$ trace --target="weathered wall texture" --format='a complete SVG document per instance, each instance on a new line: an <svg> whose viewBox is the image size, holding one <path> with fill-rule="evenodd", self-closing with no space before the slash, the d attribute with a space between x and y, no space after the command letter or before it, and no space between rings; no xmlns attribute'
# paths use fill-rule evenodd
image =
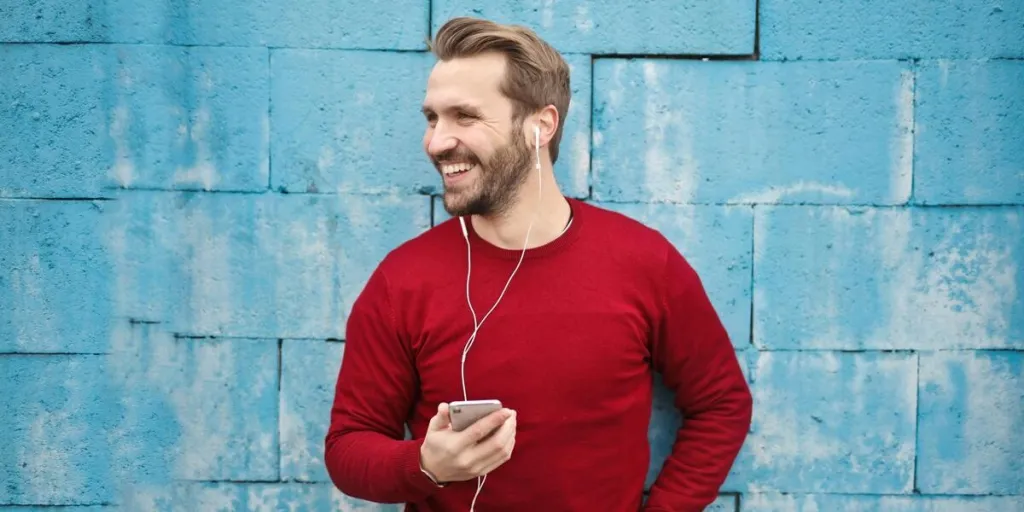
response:
<svg viewBox="0 0 1024 512"><path fill-rule="evenodd" d="M530 24L565 53L572 66L574 95L558 176L566 192L623 211L665 231L699 269L746 365L756 401L753 429L715 510L794 511L1000 512L1024 509L1024 95L1024 2L989 2L760 0L540 1L241 1L38 0L0 4L0 398L0 504L11 511L66 504L65 510L361 510L364 505L333 492L320 458L334 378L344 350L346 312L369 272L389 249L444 218L435 197L437 178L420 151L422 121L418 108L431 60L423 42L446 18L467 13ZM678 420L661 395L651 433L655 476Z"/></svg>

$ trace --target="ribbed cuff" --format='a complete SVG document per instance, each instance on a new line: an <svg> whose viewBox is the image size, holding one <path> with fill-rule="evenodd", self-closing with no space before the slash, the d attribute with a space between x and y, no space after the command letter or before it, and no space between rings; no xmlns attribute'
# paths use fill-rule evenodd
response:
<svg viewBox="0 0 1024 512"><path fill-rule="evenodd" d="M421 471L420 460L420 451L423 439L405 441L401 449L396 454L400 459L397 463L401 469L403 481L412 489L425 497L432 494L440 489L428 476Z"/></svg>

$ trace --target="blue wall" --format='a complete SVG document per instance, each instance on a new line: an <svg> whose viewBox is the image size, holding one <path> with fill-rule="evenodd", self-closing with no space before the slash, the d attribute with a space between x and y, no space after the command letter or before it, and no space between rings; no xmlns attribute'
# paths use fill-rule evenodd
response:
<svg viewBox="0 0 1024 512"><path fill-rule="evenodd" d="M41 0L0 6L0 499L7 511L68 504L67 510L254 510L356 510L365 505L335 493L322 466L322 444L336 372L344 351L346 313L372 268L389 249L445 217L436 199L437 179L421 152L419 104L431 62L423 41L452 14L474 14L531 25L567 55L575 93L556 175L567 193L637 217L666 232L699 270L744 362L756 401L753 428L715 511L890 510L900 512L998 512L1024 508L1024 3L773 0L651 0L636 8L619 1L240 1ZM661 393L651 431L655 476L679 420Z"/></svg>

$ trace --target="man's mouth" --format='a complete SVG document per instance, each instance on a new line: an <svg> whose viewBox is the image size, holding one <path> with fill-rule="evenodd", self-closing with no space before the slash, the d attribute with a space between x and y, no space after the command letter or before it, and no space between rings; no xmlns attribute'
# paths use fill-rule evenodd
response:
<svg viewBox="0 0 1024 512"><path fill-rule="evenodd" d="M474 164L466 162L456 163L444 164L440 166L443 174L447 177L454 177L466 173L474 167Z"/></svg>

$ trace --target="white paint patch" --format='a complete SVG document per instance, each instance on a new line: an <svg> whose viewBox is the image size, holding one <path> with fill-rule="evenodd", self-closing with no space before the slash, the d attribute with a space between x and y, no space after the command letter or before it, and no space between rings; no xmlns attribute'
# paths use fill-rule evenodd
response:
<svg viewBox="0 0 1024 512"><path fill-rule="evenodd" d="M772 186L765 190L747 194L741 194L730 199L726 202L732 204L781 204L784 198L812 193L827 197L842 199L849 199L853 197L855 191L843 186L826 184L801 180L788 186Z"/></svg>
<svg viewBox="0 0 1024 512"><path fill-rule="evenodd" d="M922 386L938 386L941 393L940 403L952 402L959 394L965 396L964 402L951 404L963 407L963 438L959 441L965 456L957 460L932 460L932 469L945 477L942 486L945 492L964 492L971 493L998 488L1004 488L1014 462L1012 458L1021 451L1019 447L1020 421L1024 416L1024 375L1016 373L997 355L991 356L966 351L957 353L939 352L927 357L927 371L922 372ZM955 389L949 370L953 368L963 370L966 389Z"/></svg>
<svg viewBox="0 0 1024 512"><path fill-rule="evenodd" d="M185 246L179 248L182 254L191 254L191 258L186 261L186 270L191 277L190 302L190 310L192 321L188 324L196 332L215 335L219 334L231 324L236 305L232 291L232 267L231 254L233 245L228 232L215 224L206 210L209 204L203 202L185 213L181 223L181 230L184 240L179 240Z"/></svg>
<svg viewBox="0 0 1024 512"><path fill-rule="evenodd" d="M588 34L594 29L594 23L589 14L589 5L585 4L576 5L575 10L575 20L574 20L577 30L583 34Z"/></svg>
<svg viewBox="0 0 1024 512"><path fill-rule="evenodd" d="M913 226L909 211L901 210L880 215L874 229L881 234L881 250L885 267L880 274L887 277L879 280L880 295L888 298L885 321L868 341L873 346L891 346L951 348L1008 348L1013 341L1009 336L1012 311L1018 299L1017 279L1017 261L1020 256L1013 253L1012 244L1024 234L1003 229L993 232L995 216L969 216L964 223L961 218L935 217L933 231L944 233L939 243L926 244L910 239L911 230L923 232L923 226Z"/></svg>
<svg viewBox="0 0 1024 512"><path fill-rule="evenodd" d="M611 85L606 92L608 99L609 108L605 113L613 120L615 115L614 110L620 107L626 92L624 81L624 77L626 69L626 62L621 59L617 59L612 66L612 72Z"/></svg>
<svg viewBox="0 0 1024 512"><path fill-rule="evenodd" d="M268 181L270 176L270 161L271 157L270 152L271 127L269 115L264 113L261 120L261 138L260 153L259 178L261 183Z"/></svg>
<svg viewBox="0 0 1024 512"><path fill-rule="evenodd" d="M38 253L33 253L20 265L15 264L10 271L11 294L16 298L15 306L9 308L12 323L15 327L15 346L37 352L59 348L63 340L55 323L56 317L47 299L47 295L44 291L45 284L42 278L42 266Z"/></svg>
<svg viewBox="0 0 1024 512"><path fill-rule="evenodd" d="M220 474L221 459L232 459L231 448L239 444L231 439L235 411L244 410L231 396L231 387L224 384L238 378L238 372L243 370L235 363L235 355L229 342L204 340L195 342L182 342L177 351L171 343L163 344L163 360L176 362L171 372L184 371L195 375L189 379L183 379L177 375L164 375L165 379L157 380L165 385L175 383L170 398L175 407L181 431L181 436L178 444L181 454L176 462L175 473L185 478L208 479L217 479ZM191 343L194 351L192 357L182 357L185 350L184 343ZM246 373L254 370L245 368Z"/></svg>
<svg viewBox="0 0 1024 512"><path fill-rule="evenodd" d="M335 155L333 148L329 145L325 145L320 148L317 163L317 169L321 177L327 175L327 171L334 165Z"/></svg>
<svg viewBox="0 0 1024 512"><path fill-rule="evenodd" d="M129 124L129 111L127 106L120 104L112 110L109 134L114 144L115 159L114 164L109 172L109 176L115 180L123 189L131 186L135 178L135 168L130 156L130 151L127 136Z"/></svg>
<svg viewBox="0 0 1024 512"><path fill-rule="evenodd" d="M326 426L301 416L300 411L325 410L330 409L332 397L328 395L322 396L322 402L310 403L307 398L319 396L291 387L307 381L298 377L293 377L282 382L281 393L281 446L282 468L288 472L288 477L300 480L310 480L323 475L323 440L326 433ZM285 349L290 356L288 360L298 362L289 373L306 373L307 370L313 372L321 382L331 382L336 379L344 351L344 344L320 344L316 349L308 350L300 345L286 343ZM304 409L293 401L298 397L304 397L302 404ZM317 367L322 368L321 372L315 372Z"/></svg>
<svg viewBox="0 0 1024 512"><path fill-rule="evenodd" d="M182 499L190 502L194 508L191 510L224 511L234 511L238 510L238 487L222 485L223 486L204 487L194 486L183 493L179 494Z"/></svg>
<svg viewBox="0 0 1024 512"><path fill-rule="evenodd" d="M900 82L895 95L895 101L897 112L897 124L895 133L893 134L890 153L892 162L890 170L891 186L891 199L896 204L904 204L909 202L912 193L914 144L914 104L915 74L909 70L903 70L901 74Z"/></svg>
<svg viewBox="0 0 1024 512"><path fill-rule="evenodd" d="M206 107L200 107L197 111L190 131L191 139L196 145L196 160L191 167L180 167L175 170L174 179L174 184L192 184L197 183L201 184L204 190L212 190L219 180L219 176L212 159L207 132L210 126L210 113Z"/></svg>
<svg viewBox="0 0 1024 512"><path fill-rule="evenodd" d="M940 72L940 87L944 88L947 87L949 78L950 70L952 64L950 60L946 59L939 59L937 62L938 68Z"/></svg>
<svg viewBox="0 0 1024 512"><path fill-rule="evenodd" d="M362 106L372 105L375 98L375 94L371 91L361 91L356 94L356 104Z"/></svg>
<svg viewBox="0 0 1024 512"><path fill-rule="evenodd" d="M543 0L541 25L545 29L550 29L553 27L554 13L554 6L555 0Z"/></svg>
<svg viewBox="0 0 1024 512"><path fill-rule="evenodd" d="M70 493L85 491L85 478L80 467L68 455L68 447L79 446L87 436L86 427L81 424L84 404L83 393L90 388L72 380L78 374L74 370L78 363L71 359L68 370L68 379L62 387L62 391L68 394L68 401L57 411L43 410L40 405L32 408L38 413L28 429L27 436L13 448L17 451L16 460L8 462L19 468L23 480L22 494L38 499L74 500L78 497Z"/></svg>
<svg viewBox="0 0 1024 512"><path fill-rule="evenodd" d="M646 61L643 65L643 69L646 91L645 95L644 126L647 143L644 159L644 191L649 199L654 202L690 202L694 196L700 166L693 155L693 141L690 126L678 109L671 108L667 101L669 95L662 87L660 74L661 66L655 62ZM676 136L670 139L668 135L670 131L676 132ZM670 153L668 147L672 148Z"/></svg>
<svg viewBox="0 0 1024 512"><path fill-rule="evenodd" d="M278 246L274 254L279 254L278 268L293 268L300 269L297 276L293 272L280 273L277 280L277 290L289 292L278 296L280 301L294 300L295 297L302 297L304 302L303 315L312 326L324 326L331 325L337 314L336 294L324 289L325 284L334 283L339 273L339 267L332 250L333 243L328 221L329 215L317 215L313 226L309 226L309 219L296 219L290 222L284 242ZM282 322L289 323L291 319L281 319Z"/></svg>
<svg viewBox="0 0 1024 512"><path fill-rule="evenodd" d="M785 386L787 381L783 376L772 377L771 373L778 369L796 373L801 368L827 368L832 364L821 353L786 354L782 362L775 362L776 355L763 351L756 360L755 378L770 385L753 386L754 399L757 404L754 421L756 434L749 444L754 469L769 468L776 474L799 471L803 468L816 466L819 462L827 466L839 460L848 460L850 454L846 441L823 431L818 423L807 419L809 412L806 407L794 402L793 391L776 385ZM837 408L847 407L847 404L838 404Z"/></svg>
<svg viewBox="0 0 1024 512"><path fill-rule="evenodd" d="M757 264L761 262L766 249L770 243L768 235L771 231L770 226L770 222L775 208L772 206L756 206L752 206L753 212L753 259L756 272ZM755 287L755 293L760 287ZM753 276L756 280L757 275Z"/></svg>
<svg viewBox="0 0 1024 512"><path fill-rule="evenodd" d="M572 142L573 159L572 178L572 189L579 191L588 191L588 175L590 165L590 153L586 132L578 132L573 135Z"/></svg>

